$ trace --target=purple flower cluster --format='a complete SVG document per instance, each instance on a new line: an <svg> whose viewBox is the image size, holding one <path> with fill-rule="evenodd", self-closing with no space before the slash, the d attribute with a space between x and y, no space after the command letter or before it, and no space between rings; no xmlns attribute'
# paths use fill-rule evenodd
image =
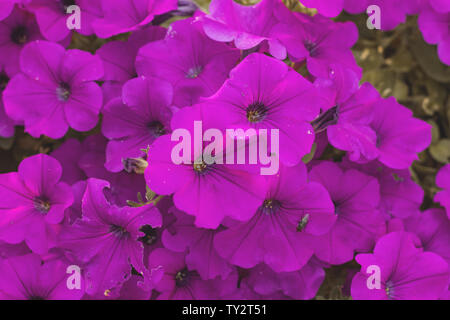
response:
<svg viewBox="0 0 450 320"><path fill-rule="evenodd" d="M430 0L425 2L423 9L420 12L418 22L419 27L426 42L433 44L437 44L438 48L438 54L441 61L450 66L450 30L448 27L450 24L450 2L443 0Z"/></svg>
<svg viewBox="0 0 450 320"><path fill-rule="evenodd" d="M374 5L378 6L380 8L380 12L382 16L381 21L381 28L384 30L391 30L401 23L405 22L407 14L416 13L421 4L422 0L392 0L388 1L384 0L334 0L330 1L324 0L299 0L302 4L309 8L315 8L321 14L327 17L335 17L340 14L342 10L344 10L352 14L366 12L367 8Z"/></svg>
<svg viewBox="0 0 450 320"><path fill-rule="evenodd" d="M324 268L356 260L361 267L350 283L352 299L448 299L450 272L450 166L443 167L435 181L441 190L434 199L444 207L420 211L424 193L412 178L408 169L431 142L431 127L392 97L384 99L370 83L360 84L362 73L350 49L359 38L355 24L330 20L344 9L353 13L365 10L365 1L301 1L304 5L317 8L320 14L312 16L288 10L281 0L263 0L252 6L242 6L232 0L212 0L208 15L188 1L166 0L7 0L0 3L0 136L13 136L15 125L22 125L32 137L63 138L69 129L85 132L98 127L98 132L81 141L67 138L51 155L39 154L22 160L17 171L0 175L0 299L313 299L326 276ZM447 63L450 39L444 24L434 24L435 15L449 25L447 1L393 1L373 0L387 14L383 29L393 28L409 14L420 11L419 22L427 42L439 44L440 58ZM67 48L72 34L65 26L69 4L81 7L82 26L78 33L103 38L131 32L127 40L110 40L94 53ZM274 132L280 136L270 136L267 150L259 151L260 159L275 156L279 161L276 174L260 175L266 164L252 161L252 155L238 152L244 147L252 148L253 132ZM195 138L181 151L194 161L178 163L172 157L180 142L173 134L181 131ZM328 145L347 153L341 161L321 160L321 151ZM167 29L157 24L173 16L186 17L171 23ZM198 144L198 122L206 135ZM214 155L212 163L201 158L208 151ZM303 77L297 70L304 64L309 74ZM378 282L370 271L374 266L379 270ZM229 129L245 132L230 138ZM312 162L304 160L315 150Z"/></svg>
<svg viewBox="0 0 450 320"><path fill-rule="evenodd" d="M418 26L426 42L432 44L436 44L438 48L438 55L441 61L446 65L450 65L450 30L448 26L450 25L450 2L447 0L330 0L299 0L303 5L309 8L315 8L322 15L329 17L336 17L344 10L351 14L361 13L366 12L369 6L377 5L380 11L380 25L382 30L391 30L400 24L406 21L407 15L419 15Z"/></svg>

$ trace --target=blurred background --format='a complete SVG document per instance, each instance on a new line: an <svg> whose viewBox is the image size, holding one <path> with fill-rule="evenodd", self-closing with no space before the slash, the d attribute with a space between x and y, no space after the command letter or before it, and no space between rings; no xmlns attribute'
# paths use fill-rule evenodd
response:
<svg viewBox="0 0 450 320"><path fill-rule="evenodd" d="M417 17L409 16L406 22L391 31L369 30L366 26L367 14L351 15L343 13L333 20L340 21L352 21L358 26L360 37L353 50L358 63L363 69L362 83L368 81L374 85L383 97L394 96L399 102L412 110L415 116L424 120L433 126L433 140L429 148L420 154L420 160L415 162L410 169L414 179L426 191L422 210L434 206L432 199L437 190L434 181L439 168L450 161L450 68L439 61L436 47L425 43L417 26ZM44 137L36 139L24 133L23 127L17 127L14 138L5 139L0 138L0 173L15 171L21 160L36 153L49 153L69 138L82 139L89 135L100 131L99 126L88 133L79 133L71 130L64 139L54 140ZM327 277L315 299L348 299L349 293L343 285L353 274L347 270L358 269L358 264L349 263L327 269ZM94 52L109 40L126 39L129 35L122 35L106 40L74 34L70 47ZM284 0L285 4L292 10L315 15L314 10L303 8L297 0ZM194 0L203 10L207 12L210 0ZM342 156L338 150L331 150L325 155L332 158ZM257 3L259 0L234 0L247 5ZM168 25L173 20L169 20L163 25Z"/></svg>

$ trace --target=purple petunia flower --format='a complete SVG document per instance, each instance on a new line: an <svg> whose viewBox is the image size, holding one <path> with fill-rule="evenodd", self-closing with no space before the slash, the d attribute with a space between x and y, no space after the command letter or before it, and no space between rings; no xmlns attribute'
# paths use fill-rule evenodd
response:
<svg viewBox="0 0 450 320"><path fill-rule="evenodd" d="M104 166L105 160L105 152L107 141L101 134L88 136L81 144L78 140L72 139L67 140L57 149L51 154L60 162L63 167L63 174L61 180L70 184L78 183L74 188L83 190L76 192L83 194L86 187L79 184L88 178L94 178L106 180L111 184L110 188L105 190L105 195L109 202L118 206L123 206L127 205L127 200L136 201L138 192L145 195L145 181L141 175L126 172L114 173L106 170ZM75 214L81 216L81 208L75 208Z"/></svg>
<svg viewBox="0 0 450 320"><path fill-rule="evenodd" d="M114 173L107 171L104 166L105 162L105 152L107 144L107 140L100 134L89 136L82 144L82 150L79 154L79 158L67 159L68 154L63 158L67 161L71 161L76 160L77 165L82 171L86 178L96 178L108 181L111 185L110 188L105 190L105 195L110 203L120 206L125 206L128 200L136 201L137 193L145 194L145 179L140 175L127 172Z"/></svg>
<svg viewBox="0 0 450 320"><path fill-rule="evenodd" d="M97 300L151 300L152 291L146 290L143 285L144 281L145 281L141 275L131 275L127 281L120 287L113 288L105 293L99 293L93 296L89 296L88 299ZM162 269L157 271L163 272ZM86 299L87 297L83 298Z"/></svg>
<svg viewBox="0 0 450 320"><path fill-rule="evenodd" d="M70 36L71 31L67 26L67 22L73 12L68 13L67 10L71 5L77 5L80 9L80 29L76 29L77 32L85 35L89 35L93 34L92 24L94 20L102 16L101 0L34 0L26 7L35 14L41 32L48 41L60 41L69 36Z"/></svg>
<svg viewBox="0 0 450 320"><path fill-rule="evenodd" d="M14 134L14 121L9 118L4 111L3 103L2 103L0 99L0 137L3 137L8 138L13 136Z"/></svg>
<svg viewBox="0 0 450 320"><path fill-rule="evenodd" d="M61 181L65 182L71 185L79 181L87 179L84 173L78 165L78 161L82 155L83 151L82 145L80 141L75 139L68 139L52 152L51 156L58 160L61 164L63 168L63 172L62 174Z"/></svg>
<svg viewBox="0 0 450 320"><path fill-rule="evenodd" d="M366 13L372 16L373 10L370 14L366 12L370 6L375 5L379 6L380 10L380 24L381 30L387 31L396 28L400 24L405 22L408 14L416 14L422 6L423 0L369 0L345 0L344 9L351 14Z"/></svg>
<svg viewBox="0 0 450 320"><path fill-rule="evenodd" d="M115 172L121 171L124 168L123 161L129 158L137 158L145 155L144 150L152 144L154 140L170 131L170 122L172 115L171 107L173 96L173 89L169 82L154 78L139 77L128 81L123 87L122 99L118 98L111 100L104 108L102 112L103 114L102 131L105 136L110 139L106 151L106 160L105 167L109 170Z"/></svg>
<svg viewBox="0 0 450 320"><path fill-rule="evenodd" d="M206 33L211 39L222 42L229 42L234 41L234 45L239 49L244 50L256 50L262 46L268 46L268 50L270 54L278 59L284 59L286 56L286 50L276 37L273 37L271 30L279 21L278 16L290 13L282 2L278 0L263 0L252 6L247 6L241 5L232 0L212 0L209 8L210 14L203 17L203 27Z"/></svg>
<svg viewBox="0 0 450 320"><path fill-rule="evenodd" d="M156 227L161 225L161 217L159 211L151 205L136 208L126 207L119 208L108 203L103 192L110 184L106 181L91 178L88 181L82 204L83 215L81 219L76 221L73 225L66 225L60 233L60 247L66 250L68 257L81 264L86 272L86 293L91 294L102 293L107 294L107 290L120 286L129 278L132 266L140 273L144 272L145 268L143 260L143 246L139 239L143 234L141 228L146 225Z"/></svg>
<svg viewBox="0 0 450 320"><path fill-rule="evenodd" d="M434 201L438 202L446 209L447 215L450 220L450 164L447 164L439 171L436 177L436 184L438 187L443 189L443 190L437 193L434 198Z"/></svg>
<svg viewBox="0 0 450 320"><path fill-rule="evenodd" d="M401 23L405 22L407 14L413 13L418 7L421 0L361 0L335 0L331 1L325 0L299 0L308 7L317 8L318 12L328 17L336 17L342 9L352 14L366 13L366 11L369 6L376 5L380 8L380 22L382 30L391 30Z"/></svg>
<svg viewBox="0 0 450 320"><path fill-rule="evenodd" d="M414 118L411 110L398 103L394 97L385 99L381 99L375 103L373 107L376 111L369 127L376 132L377 138L376 146L379 153L378 160L387 166L394 169L405 169L409 167L413 161L418 159L418 153L426 149L431 144L431 125L419 119Z"/></svg>
<svg viewBox="0 0 450 320"><path fill-rule="evenodd" d="M18 244L10 244L6 242L2 241L0 241L0 262L2 258L3 259L9 258L11 257L20 256L32 253L32 252L28 247L25 242L22 242Z"/></svg>
<svg viewBox="0 0 450 320"><path fill-rule="evenodd" d="M430 4L425 4L421 9L419 14L418 23L419 28L426 42L438 45L438 54L441 61L450 66L450 33L449 29L450 23L450 7L446 1L435 1L430 0Z"/></svg>
<svg viewBox="0 0 450 320"><path fill-rule="evenodd" d="M69 275L66 271L70 265L65 259L54 259L43 261L37 254L29 254L27 255L18 256L5 259L0 259L0 299L15 300L80 300L84 294L84 281L80 277L80 288L69 289L67 283Z"/></svg>
<svg viewBox="0 0 450 320"><path fill-rule="evenodd" d="M301 4L302 4L307 7L312 8L316 8L319 13L327 17L335 17L339 15L342 10L343 9L345 0L335 0L331 1L327 0L300 0Z"/></svg>
<svg viewBox="0 0 450 320"><path fill-rule="evenodd" d="M167 30L164 28L157 26L150 26L136 31L131 34L127 41L113 41L105 43L96 53L100 56L104 63L105 74L102 79L108 81L116 81L124 83L126 81L136 77L135 64L136 57L139 50L142 46L154 41L161 40L165 37Z"/></svg>
<svg viewBox="0 0 450 320"><path fill-rule="evenodd" d="M120 290L119 295L117 298L119 300L149 300L151 296L151 292L145 290L142 286L143 281L141 276L132 275L129 280L124 283Z"/></svg>
<svg viewBox="0 0 450 320"><path fill-rule="evenodd" d="M320 78L315 81L315 85L321 94L321 98L325 101L323 111L312 123L316 133L326 129L329 142L336 148L348 151L351 161L372 160L378 157L379 153L376 147L377 139L376 132L369 126L375 114L374 105L380 98L379 94L373 86L368 83L364 83L358 90L357 86L358 82L356 75L350 70L346 70L337 66L333 66L333 72L329 79L324 79Z"/></svg>
<svg viewBox="0 0 450 320"><path fill-rule="evenodd" d="M76 220L81 218L82 216L82 202L86 187L87 184L85 180L81 181L79 181L75 183L71 186L73 195L74 197L74 201L71 207L67 209L65 213L65 217L62 223L63 225L66 224L73 224Z"/></svg>
<svg viewBox="0 0 450 320"><path fill-rule="evenodd" d="M370 0L366 0L367 4L364 9L371 5L376 5L380 7L380 22L381 30L385 31L394 29L400 24L405 22L407 14L416 9L421 0Z"/></svg>
<svg viewBox="0 0 450 320"><path fill-rule="evenodd" d="M136 30L150 23L156 15L158 15L177 9L177 0L100 0L101 2L102 13L103 17L93 21L92 26L97 36L101 38L109 38L111 36Z"/></svg>
<svg viewBox="0 0 450 320"><path fill-rule="evenodd" d="M164 270L164 274L162 278L158 283L154 289L160 293L158 297L159 300L216 300L229 293L237 286L237 272L231 274L225 279L220 278L209 280L202 280L198 273L188 268L185 261L185 253L176 252L172 252L166 249L158 248L153 251L149 257L149 268L156 269L160 267Z"/></svg>
<svg viewBox="0 0 450 320"><path fill-rule="evenodd" d="M317 263L311 260L299 271L289 272L283 272L277 273L275 272L264 264L260 264L254 268L248 271L249 274L243 281L257 293L264 296L270 296L280 292L284 295L297 300L308 300L314 298L325 277L325 271Z"/></svg>
<svg viewBox="0 0 450 320"><path fill-rule="evenodd" d="M0 137L7 137L5 138L12 137L14 134L14 129L15 121L9 118L5 112L3 102L3 92L7 85L10 79L10 77L5 71L0 69Z"/></svg>
<svg viewBox="0 0 450 320"><path fill-rule="evenodd" d="M158 248L165 248L162 241L163 233L168 229L173 230L173 226L176 221L176 218L173 213L174 206L171 197L165 196L157 202L156 206L160 210L162 217L162 223L161 227L153 228L149 226L145 226L141 231L144 232L144 236L140 240L144 246L144 262L148 268L148 258L151 252Z"/></svg>
<svg viewBox="0 0 450 320"><path fill-rule="evenodd" d="M387 221L394 217L403 219L420 211L420 207L424 198L424 191L419 185L412 180L410 171L408 169L400 170L396 170L389 168L377 161L373 161L366 164L357 164L344 158L342 165L345 167L359 170L378 179L380 186L380 204L379 209Z"/></svg>
<svg viewBox="0 0 450 320"><path fill-rule="evenodd" d="M44 39L40 33L34 16L27 11L16 8L6 20L0 22L0 49L2 53L0 56L0 66L3 66L6 72L10 75L15 75L20 71L19 60L21 50L26 44L35 40Z"/></svg>
<svg viewBox="0 0 450 320"><path fill-rule="evenodd" d="M195 163L201 155L194 149L192 141L186 141L191 150L190 157L190 163L175 164L172 158L172 152L178 143L171 140L171 135L164 135L157 139L149 150L148 165L145 174L146 181L151 190L162 195L174 194L173 199L175 205L178 209L196 217L195 223L196 227L211 228L217 228L225 216L230 216L238 220L247 220L253 215L260 204L266 192L266 185L263 177L251 172L251 165L225 164L224 152L217 151L216 157L222 159L220 163ZM195 137L194 121L202 121L203 132L214 127L205 115L205 111L202 106L198 105L194 107L180 109L173 117L171 123L171 130L181 129L189 133L190 137ZM208 143L204 142L201 153L205 153Z"/></svg>
<svg viewBox="0 0 450 320"><path fill-rule="evenodd" d="M244 268L251 268L263 262L277 272L288 272L300 270L306 264L313 254L313 249L311 245L311 235L322 235L329 231L336 219L333 204L325 188L317 182L307 182L306 167L302 164L295 167L281 167L279 175L270 177L269 189L264 200L254 216L248 221L231 223L228 229L218 233L215 237L214 244L217 252L231 263Z"/></svg>
<svg viewBox="0 0 450 320"><path fill-rule="evenodd" d="M188 249L186 256L186 264L190 270L196 270L203 280L213 279L219 276L226 279L233 270L232 266L228 262L218 255L214 247L213 242L215 234L222 228L215 230L199 228L195 227L194 222L194 218L183 213L175 208L173 208L176 220L170 227L165 229L162 235L162 239L164 246L170 250L177 252L184 252Z"/></svg>
<svg viewBox="0 0 450 320"><path fill-rule="evenodd" d="M366 0L332 0L334 1L326 0L300 0L301 4L309 8L314 8L323 16L332 18L339 15L343 9L348 12L352 14L356 14L365 11L369 4L368 4Z"/></svg>
<svg viewBox="0 0 450 320"><path fill-rule="evenodd" d="M135 69L135 62L138 51L142 46L151 42L163 39L166 33L166 29L158 26L148 26L131 34L127 41L113 41L105 43L96 53L102 59L104 67L104 75L102 78L105 82L102 86L106 97L105 102L107 102L114 97L120 97L123 83L136 77L137 73Z"/></svg>
<svg viewBox="0 0 450 320"><path fill-rule="evenodd" d="M289 296L284 295L282 291L277 291L269 295L263 295L258 293L246 283L244 278L244 281L241 281L238 288L235 288L235 290L229 294L223 297L224 300L293 300Z"/></svg>
<svg viewBox="0 0 450 320"><path fill-rule="evenodd" d="M298 164L303 156L309 153L314 140L314 134L313 129L309 122L316 118L320 110L320 106L316 90L306 79L282 62L275 59L259 53L253 53L245 58L231 73L229 78L215 95L204 101L204 111L207 116L212 118L217 128L226 129L268 129L269 133L273 129L279 130L279 161L290 166ZM273 145L272 139L268 139L269 145ZM269 154L275 151L269 150Z"/></svg>
<svg viewBox="0 0 450 320"><path fill-rule="evenodd" d="M56 226L64 219L64 211L73 203L73 196L69 186L59 181L61 177L62 169L58 161L51 157L43 154L27 158L21 162L17 172L8 173L0 175L0 239L12 244L16 244L25 241L32 251L40 254L44 254L55 245L55 237L58 231Z"/></svg>
<svg viewBox="0 0 450 320"><path fill-rule="evenodd" d="M416 234L420 240L421 246L425 251L433 252L439 255L446 260L450 267L450 223L443 209L430 209L422 213L418 213L404 220L405 230L412 233Z"/></svg>
<svg viewBox="0 0 450 320"><path fill-rule="evenodd" d="M141 48L136 59L136 68L139 75L152 76L166 80L174 86L174 104L180 107L191 105L198 102L199 98L209 96L216 92L226 79L230 71L237 63L239 59L239 51L225 44L219 43L208 38L201 28L201 22L192 18L172 23L164 40L153 42Z"/></svg>
<svg viewBox="0 0 450 320"><path fill-rule="evenodd" d="M333 64L338 64L352 70L360 79L362 74L362 69L357 65L351 49L358 39L358 31L355 24L351 22L337 23L318 15L312 17L299 13L295 13L288 16L275 26L272 32L286 48L291 60L295 62L301 62L305 61L309 72L316 77L328 78L330 72L329 67Z"/></svg>
<svg viewBox="0 0 450 320"><path fill-rule="evenodd" d="M67 131L69 126L80 131L87 131L95 127L102 104L102 92L100 88L94 81L100 78L103 74L103 68L100 58L87 52L74 49L66 51L63 47L57 44L38 40L31 43L24 47L20 57L21 72L11 79L3 94L6 113L15 120L25 120L25 130L33 136L38 137L43 134L53 138L61 138Z"/></svg>
<svg viewBox="0 0 450 320"><path fill-rule="evenodd" d="M450 10L450 4L448 1L444 0L430 0L428 1L432 8L438 12L444 12L442 13L449 12Z"/></svg>
<svg viewBox="0 0 450 320"><path fill-rule="evenodd" d="M351 291L352 299L387 300L435 300L448 288L449 280L449 270L448 265L445 260L435 253L429 252L424 252L420 249L416 248L412 239L412 234L405 232L394 232L380 238L375 247L373 254L360 254L356 256L356 260L361 266L361 271L355 275L352 282ZM379 289L371 286L376 284L369 278L373 273L369 267L374 266L379 267L380 285Z"/></svg>
<svg viewBox="0 0 450 320"><path fill-rule="evenodd" d="M314 243L315 249L315 255L322 261L333 264L341 264L352 260L355 251L360 252L369 252L373 247L377 238L385 233L386 229L384 219L378 210L378 206L380 197L379 184L375 178L352 169L343 171L338 164L331 162L321 162L314 166L310 172L310 179L323 185L328 191L335 206L335 212L337 219L329 232L324 235L315 237Z"/></svg>
<svg viewBox="0 0 450 320"><path fill-rule="evenodd" d="M31 0L2 0L0 3L0 21L6 18L10 15L13 10L16 3L19 4L28 2Z"/></svg>
<svg viewBox="0 0 450 320"><path fill-rule="evenodd" d="M82 298L85 300L151 300L154 293L153 289L157 283L161 280L164 273L162 267L150 270L144 270L143 275L139 274L139 275L132 274L121 286L109 289L104 292L98 292L93 295L86 295Z"/></svg>
<svg viewBox="0 0 450 320"><path fill-rule="evenodd" d="M194 0L178 0L178 8L164 14L156 16L152 23L154 25L160 25L172 18L177 17L193 17L200 16L204 14Z"/></svg>
<svg viewBox="0 0 450 320"><path fill-rule="evenodd" d="M339 15L344 8L348 13L356 14L365 11L368 5L366 0L332 0L334 1L326 0L300 0L301 4L309 8L313 8L317 9L318 13L326 17L332 18Z"/></svg>

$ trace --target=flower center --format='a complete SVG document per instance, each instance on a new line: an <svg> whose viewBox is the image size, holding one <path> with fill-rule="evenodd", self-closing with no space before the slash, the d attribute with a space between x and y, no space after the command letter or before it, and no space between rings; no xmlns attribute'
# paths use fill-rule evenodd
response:
<svg viewBox="0 0 450 320"><path fill-rule="evenodd" d="M263 204L261 207L262 212L268 215L274 214L281 206L281 202L277 200L271 199L267 199L265 200L264 200Z"/></svg>
<svg viewBox="0 0 450 320"><path fill-rule="evenodd" d="M3 91L6 87L10 79L9 78L4 72L1 72L0 75L0 93L3 92Z"/></svg>
<svg viewBox="0 0 450 320"><path fill-rule="evenodd" d="M11 41L19 45L22 45L26 43L28 39L27 30L25 26L17 26L12 30L10 38L11 38Z"/></svg>
<svg viewBox="0 0 450 320"><path fill-rule="evenodd" d="M211 166L202 161L201 163L195 163L193 164L193 168L196 173L200 175L202 175L206 174L209 170Z"/></svg>
<svg viewBox="0 0 450 320"><path fill-rule="evenodd" d="M195 67L193 67L188 70L185 76L185 77L189 79L193 79L197 78L202 71L203 69L203 67L199 66Z"/></svg>
<svg viewBox="0 0 450 320"><path fill-rule="evenodd" d="M312 41L308 40L307 39L304 43L305 48L309 51L310 56L313 57L317 55L317 48L318 48L317 44Z"/></svg>
<svg viewBox="0 0 450 320"><path fill-rule="evenodd" d="M38 211L43 214L47 214L49 212L50 208L51 207L50 202L47 198L43 197L35 197L33 200L34 208Z"/></svg>
<svg viewBox="0 0 450 320"><path fill-rule="evenodd" d="M334 205L335 209L335 214L338 215L340 214L340 204L338 202L334 201L332 201Z"/></svg>
<svg viewBox="0 0 450 320"><path fill-rule="evenodd" d="M116 236L121 239L123 238L127 238L130 234L126 229L121 226L117 226L119 225L112 224L111 226L110 224L110 232L114 234Z"/></svg>
<svg viewBox="0 0 450 320"><path fill-rule="evenodd" d="M154 137L159 137L165 134L166 132L164 125L159 121L155 120L157 121L151 121L147 126L149 130Z"/></svg>
<svg viewBox="0 0 450 320"><path fill-rule="evenodd" d="M379 148L384 144L385 140L385 135L384 137L383 132L377 132L376 141L376 147Z"/></svg>
<svg viewBox="0 0 450 320"><path fill-rule="evenodd" d="M389 299L392 299L394 294L394 286L392 281L388 280L385 285L385 290L387 295Z"/></svg>
<svg viewBox="0 0 450 320"><path fill-rule="evenodd" d="M70 91L70 87L67 83L63 82L62 82L58 88L56 89L56 93L59 101L67 101L69 98L71 94Z"/></svg>
<svg viewBox="0 0 450 320"><path fill-rule="evenodd" d="M259 102L256 102L249 105L246 110L246 115L249 122L253 123L257 123L262 121L266 117L268 109L267 108L263 103Z"/></svg>
<svg viewBox="0 0 450 320"><path fill-rule="evenodd" d="M157 231L149 225L143 225L139 230L144 233L144 236L138 238L138 241L140 241L144 244L149 246L154 244L157 242L158 238Z"/></svg>
<svg viewBox="0 0 450 320"><path fill-rule="evenodd" d="M189 276L189 272L186 267L176 273L175 278L177 288L178 287L183 287L187 285Z"/></svg>
<svg viewBox="0 0 450 320"><path fill-rule="evenodd" d="M40 296L34 295L31 296L30 297L29 295L28 300L44 300L46 299Z"/></svg>

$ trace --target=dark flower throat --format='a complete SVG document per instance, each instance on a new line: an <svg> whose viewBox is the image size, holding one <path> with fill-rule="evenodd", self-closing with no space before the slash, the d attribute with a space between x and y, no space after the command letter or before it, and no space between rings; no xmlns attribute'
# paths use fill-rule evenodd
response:
<svg viewBox="0 0 450 320"><path fill-rule="evenodd" d="M26 43L28 39L28 34L27 30L25 26L16 26L12 31L10 37L12 42L19 45L22 45Z"/></svg>
<svg viewBox="0 0 450 320"><path fill-rule="evenodd" d="M279 210L281 206L281 202L277 200L271 199L266 199L263 203L263 204L260 208L262 212L268 215L274 214L275 213Z"/></svg>
<svg viewBox="0 0 450 320"><path fill-rule="evenodd" d="M130 234L124 227L112 224L111 226L110 224L110 232L114 234L116 236L121 239L126 238L130 235Z"/></svg>
<svg viewBox="0 0 450 320"><path fill-rule="evenodd" d="M3 92L3 91L6 87L10 79L9 78L4 72L0 72L0 93Z"/></svg>
<svg viewBox="0 0 450 320"><path fill-rule="evenodd" d="M249 105L246 110L246 116L249 122L253 123L257 123L263 121L267 115L268 110L266 106L262 103L260 102L256 102Z"/></svg>
<svg viewBox="0 0 450 320"><path fill-rule="evenodd" d="M34 207L36 210L43 214L47 214L49 212L51 205L50 206L50 201L45 197L35 197L33 201Z"/></svg>
<svg viewBox="0 0 450 320"><path fill-rule="evenodd" d="M151 134L155 137L159 137L165 134L166 132L164 125L159 121L155 120L157 121L151 121L147 126Z"/></svg>
<svg viewBox="0 0 450 320"><path fill-rule="evenodd" d="M157 231L149 225L144 225L139 229L143 234L144 232L144 236L138 238L139 241L146 245L151 245L155 244L158 239Z"/></svg>
<svg viewBox="0 0 450 320"><path fill-rule="evenodd" d="M183 287L187 285L188 284L189 272L186 267L176 273L175 278L177 288L178 287Z"/></svg>
<svg viewBox="0 0 450 320"><path fill-rule="evenodd" d="M58 88L56 90L57 97L59 101L63 101L64 102L68 100L71 94L70 89L70 87L67 83L63 82L62 82Z"/></svg>

